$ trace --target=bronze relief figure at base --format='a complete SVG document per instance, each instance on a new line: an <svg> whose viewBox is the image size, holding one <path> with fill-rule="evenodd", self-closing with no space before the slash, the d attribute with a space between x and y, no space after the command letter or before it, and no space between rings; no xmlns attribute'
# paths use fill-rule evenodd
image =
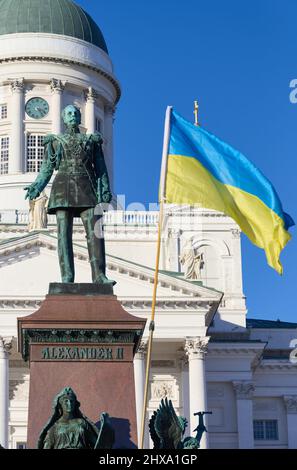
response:
<svg viewBox="0 0 297 470"><path fill-rule="evenodd" d="M81 115L80 111L77 107L70 105L65 108L62 115L66 128L66 133L59 135L47 135L44 140L45 152L44 158L39 175L27 190L26 198L33 200L39 196L47 185L56 169L57 171L52 187L48 207L48 214L56 214L57 220L59 264L63 283L73 283L75 274L72 236L73 232L73 217L81 217L85 229L90 262L92 271L92 279L94 283L115 285L115 282L107 279L106 272L105 245L102 224L102 210L98 215L95 208L99 204L103 203L107 204L111 202L112 198L107 170L102 149L103 140L100 134L85 135L80 133Z"/></svg>
<svg viewBox="0 0 297 470"><path fill-rule="evenodd" d="M55 397L53 406L54 411L52 416L42 431L39 438L38 445L38 449L111 449L114 444L114 431L111 426L108 413L101 413L100 428L98 429L94 423L81 413L80 409L80 405L74 392L70 387L66 387Z"/></svg>

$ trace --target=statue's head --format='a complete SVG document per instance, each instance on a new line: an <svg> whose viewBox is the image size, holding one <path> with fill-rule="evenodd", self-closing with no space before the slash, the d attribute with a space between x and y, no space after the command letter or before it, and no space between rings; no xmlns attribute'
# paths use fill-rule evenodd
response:
<svg viewBox="0 0 297 470"><path fill-rule="evenodd" d="M62 112L62 118L64 122L67 127L78 127L81 123L81 113L78 107L77 107L73 105L67 105Z"/></svg>
<svg viewBox="0 0 297 470"><path fill-rule="evenodd" d="M70 413L76 416L79 412L80 403L79 403L75 394L71 387L66 387L59 392L56 396L54 400L53 406L54 410L57 415L61 416L66 413Z"/></svg>

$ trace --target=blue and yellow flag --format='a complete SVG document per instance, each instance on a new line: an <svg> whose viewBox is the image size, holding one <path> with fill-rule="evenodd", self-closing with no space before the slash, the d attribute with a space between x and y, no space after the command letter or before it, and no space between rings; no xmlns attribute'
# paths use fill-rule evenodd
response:
<svg viewBox="0 0 297 470"><path fill-rule="evenodd" d="M278 273L282 274L282 266L279 259L281 252L291 237L287 229L294 224L290 216L283 212L282 205L274 188L268 180L244 155L202 128L194 125L173 111L170 115L167 169L165 179L165 191L164 195L166 203L198 205L202 207L223 212L235 220L242 230L255 245L265 250L268 264L275 269Z"/></svg>

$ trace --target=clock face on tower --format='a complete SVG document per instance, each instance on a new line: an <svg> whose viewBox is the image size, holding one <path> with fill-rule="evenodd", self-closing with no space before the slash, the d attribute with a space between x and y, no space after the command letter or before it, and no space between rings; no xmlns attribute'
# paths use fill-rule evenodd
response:
<svg viewBox="0 0 297 470"><path fill-rule="evenodd" d="M40 119L44 117L48 114L49 110L49 105L47 101L42 98L38 97L37 97L30 99L26 104L25 110L28 116L29 116L34 119Z"/></svg>

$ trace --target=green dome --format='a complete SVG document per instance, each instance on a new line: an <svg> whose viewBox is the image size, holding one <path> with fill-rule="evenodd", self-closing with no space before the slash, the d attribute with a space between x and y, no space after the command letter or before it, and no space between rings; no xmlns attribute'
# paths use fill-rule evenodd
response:
<svg viewBox="0 0 297 470"><path fill-rule="evenodd" d="M80 7L71 0L0 0L0 35L19 33L48 33L68 36L86 41L102 49L108 54L107 47L103 36L100 29L90 16Z"/></svg>

